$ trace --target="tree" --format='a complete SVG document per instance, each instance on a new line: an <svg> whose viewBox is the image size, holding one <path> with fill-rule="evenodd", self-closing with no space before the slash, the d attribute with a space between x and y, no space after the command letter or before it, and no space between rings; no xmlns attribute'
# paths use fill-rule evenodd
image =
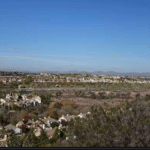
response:
<svg viewBox="0 0 150 150"><path fill-rule="evenodd" d="M4 120L3 114L0 114L0 124L3 124Z"/></svg>
<svg viewBox="0 0 150 150"><path fill-rule="evenodd" d="M57 122L52 122L51 125L52 128L58 127L59 125L59 123Z"/></svg>

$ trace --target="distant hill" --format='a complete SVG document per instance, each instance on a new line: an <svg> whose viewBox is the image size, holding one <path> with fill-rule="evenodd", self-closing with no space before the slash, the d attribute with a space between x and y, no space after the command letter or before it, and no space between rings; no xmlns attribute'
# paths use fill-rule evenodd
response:
<svg viewBox="0 0 150 150"><path fill-rule="evenodd" d="M0 71L0 76L16 76L29 75L35 75L36 73L23 72L11 71Z"/></svg>
<svg viewBox="0 0 150 150"><path fill-rule="evenodd" d="M140 77L145 76L143 77L147 76L145 77L150 77L150 72L144 72L140 73L132 72L122 73L111 71L105 72L99 71L95 71L97 72L93 72L90 74L98 74L96 75L100 74L104 74L107 75L105 74L112 75L125 76L135 76Z"/></svg>
<svg viewBox="0 0 150 150"><path fill-rule="evenodd" d="M60 74L58 73L69 74L88 74L95 75L93 74L97 75L104 74L104 75L108 74L106 75L121 76L127 76L142 77L150 77L150 72L144 72L140 73L132 72L121 73L112 71L105 72L101 71L87 72L89 71L52 71L48 72L48 71L45 73ZM35 75L40 73L38 72L39 73L29 72L25 72L9 71L0 71L0 76L15 76L30 75Z"/></svg>

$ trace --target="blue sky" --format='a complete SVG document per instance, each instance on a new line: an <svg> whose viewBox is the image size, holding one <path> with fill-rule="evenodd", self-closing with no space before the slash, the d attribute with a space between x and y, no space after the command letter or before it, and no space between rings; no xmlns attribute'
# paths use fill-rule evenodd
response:
<svg viewBox="0 0 150 150"><path fill-rule="evenodd" d="M150 0L1 0L0 3L0 70L30 71L34 72L55 71L68 71L72 70L81 71L106 71L129 72L150 72L150 56L149 58L150 50Z"/></svg>

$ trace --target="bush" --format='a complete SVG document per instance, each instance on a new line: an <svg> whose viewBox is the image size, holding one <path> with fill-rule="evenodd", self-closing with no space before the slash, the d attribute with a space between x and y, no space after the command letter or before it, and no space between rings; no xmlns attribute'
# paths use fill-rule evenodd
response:
<svg viewBox="0 0 150 150"><path fill-rule="evenodd" d="M98 93L99 95L100 100L101 99L105 99L106 96L104 95L106 95L105 92L100 92Z"/></svg>
<svg viewBox="0 0 150 150"><path fill-rule="evenodd" d="M115 96L115 94L113 93L111 93L107 96L110 98L114 98Z"/></svg>
<svg viewBox="0 0 150 150"><path fill-rule="evenodd" d="M19 110L19 107L16 105L12 105L12 109L15 110Z"/></svg>
<svg viewBox="0 0 150 150"><path fill-rule="evenodd" d="M137 93L135 97L136 99L140 99L140 93Z"/></svg>
<svg viewBox="0 0 150 150"><path fill-rule="evenodd" d="M5 98L5 96L4 92L0 92L0 98Z"/></svg>
<svg viewBox="0 0 150 150"><path fill-rule="evenodd" d="M66 121L62 119L61 122L62 126L67 126L68 125L68 121L67 123Z"/></svg>
<svg viewBox="0 0 150 150"><path fill-rule="evenodd" d="M96 96L94 92L92 92L90 97L93 99L96 99Z"/></svg>
<svg viewBox="0 0 150 150"><path fill-rule="evenodd" d="M146 94L145 98L147 101L150 100L150 95L148 94Z"/></svg>
<svg viewBox="0 0 150 150"><path fill-rule="evenodd" d="M62 105L61 103L57 102L56 102L53 107L56 108L61 109Z"/></svg>
<svg viewBox="0 0 150 150"><path fill-rule="evenodd" d="M52 122L51 125L52 128L58 127L59 125L59 123L57 122Z"/></svg>
<svg viewBox="0 0 150 150"><path fill-rule="evenodd" d="M84 97L85 93L84 92L80 90L81 91L77 91L76 90L75 95L79 97Z"/></svg>
<svg viewBox="0 0 150 150"><path fill-rule="evenodd" d="M62 93L63 92L59 91L57 92L56 93L57 98L58 97L62 95Z"/></svg>
<svg viewBox="0 0 150 150"><path fill-rule="evenodd" d="M17 118L14 117L16 116L14 116L10 118L10 124L16 125L17 123Z"/></svg>
<svg viewBox="0 0 150 150"><path fill-rule="evenodd" d="M49 105L50 103L50 99L51 101L52 94L51 93L49 94L41 94L40 96L43 103Z"/></svg>
<svg viewBox="0 0 150 150"><path fill-rule="evenodd" d="M83 119L77 118L75 119L70 121L66 132L66 136L70 139L66 140L62 140L61 142L57 142L55 146L66 147L149 147L150 145L150 134L149 136L150 128L150 107L146 101L143 101L137 100L131 103L130 104L127 100L125 104L126 105L120 106L122 107L102 108L92 108L91 111L91 115L90 115L85 118L81 118ZM76 138L73 137L76 136Z"/></svg>
<svg viewBox="0 0 150 150"><path fill-rule="evenodd" d="M27 85L29 85L32 81L33 83L33 77L31 76L26 76L25 79L24 84Z"/></svg>
<svg viewBox="0 0 150 150"><path fill-rule="evenodd" d="M0 114L0 124L2 125L4 121L4 119L3 114Z"/></svg>

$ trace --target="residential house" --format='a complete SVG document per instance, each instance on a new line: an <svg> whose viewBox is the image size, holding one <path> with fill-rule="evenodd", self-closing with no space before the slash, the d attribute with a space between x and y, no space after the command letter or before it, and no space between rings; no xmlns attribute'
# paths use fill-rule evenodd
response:
<svg viewBox="0 0 150 150"><path fill-rule="evenodd" d="M14 125L10 124L8 125L7 125L4 127L6 131L7 130L13 130L16 134L21 133L21 129L20 128L16 128Z"/></svg>
<svg viewBox="0 0 150 150"><path fill-rule="evenodd" d="M12 78L12 82L16 82L16 78Z"/></svg>
<svg viewBox="0 0 150 150"><path fill-rule="evenodd" d="M8 138L8 136L6 135L4 135L4 138L0 140L0 142L6 142Z"/></svg>
<svg viewBox="0 0 150 150"><path fill-rule="evenodd" d="M81 82L85 80L84 78L79 78L80 83Z"/></svg>
<svg viewBox="0 0 150 150"><path fill-rule="evenodd" d="M42 129L43 128L37 127L36 127L33 132L34 132L35 136L38 137L41 135Z"/></svg>
<svg viewBox="0 0 150 150"><path fill-rule="evenodd" d="M6 104L6 100L4 99L0 99L0 101L1 105Z"/></svg>
<svg viewBox="0 0 150 150"><path fill-rule="evenodd" d="M11 98L11 94L6 94L6 99L10 99Z"/></svg>
<svg viewBox="0 0 150 150"><path fill-rule="evenodd" d="M24 106L28 107L29 106L36 107L34 106L39 106L41 103L41 98L38 96L36 96L30 99L26 99L25 103L24 101Z"/></svg>
<svg viewBox="0 0 150 150"><path fill-rule="evenodd" d="M3 83L6 84L6 80L2 80Z"/></svg>
<svg viewBox="0 0 150 150"><path fill-rule="evenodd" d="M36 123L32 120L30 118L26 124L28 128L35 128L36 127Z"/></svg>
<svg viewBox="0 0 150 150"><path fill-rule="evenodd" d="M79 79L75 78L74 78L73 82L79 82Z"/></svg>
<svg viewBox="0 0 150 150"><path fill-rule="evenodd" d="M24 126L24 122L23 121L19 121L16 125L16 128L20 128L23 124Z"/></svg>
<svg viewBox="0 0 150 150"><path fill-rule="evenodd" d="M90 79L90 82L92 83L96 82L92 79Z"/></svg>
<svg viewBox="0 0 150 150"><path fill-rule="evenodd" d="M86 114L79 113L81 114L77 115L77 116L81 118L85 118L86 116Z"/></svg>
<svg viewBox="0 0 150 150"><path fill-rule="evenodd" d="M26 94L24 94L20 96L23 98L21 99L25 101L27 99L27 95Z"/></svg>
<svg viewBox="0 0 150 150"><path fill-rule="evenodd" d="M91 112L87 112L87 114L91 114Z"/></svg>
<svg viewBox="0 0 150 150"><path fill-rule="evenodd" d="M63 119L64 120L67 122L71 121L72 118L68 115L64 116L63 114L62 117L60 117L58 121L60 122L58 123L61 123Z"/></svg>
<svg viewBox="0 0 150 150"><path fill-rule="evenodd" d="M38 96L36 96L31 99L33 99L40 104L41 104L41 98Z"/></svg>
<svg viewBox="0 0 150 150"><path fill-rule="evenodd" d="M44 117L44 119L41 119L45 124L48 128L49 127L52 125L49 125L53 122L59 122L57 120L49 117L48 118Z"/></svg>
<svg viewBox="0 0 150 150"><path fill-rule="evenodd" d="M17 107L20 107L22 106L21 102L16 101L12 104L19 106Z"/></svg>
<svg viewBox="0 0 150 150"><path fill-rule="evenodd" d="M13 96L15 101L19 100L18 99L18 94L14 94Z"/></svg>
<svg viewBox="0 0 150 150"><path fill-rule="evenodd" d="M49 139L53 137L56 130L56 127L52 129L46 129L45 132L47 136Z"/></svg>

